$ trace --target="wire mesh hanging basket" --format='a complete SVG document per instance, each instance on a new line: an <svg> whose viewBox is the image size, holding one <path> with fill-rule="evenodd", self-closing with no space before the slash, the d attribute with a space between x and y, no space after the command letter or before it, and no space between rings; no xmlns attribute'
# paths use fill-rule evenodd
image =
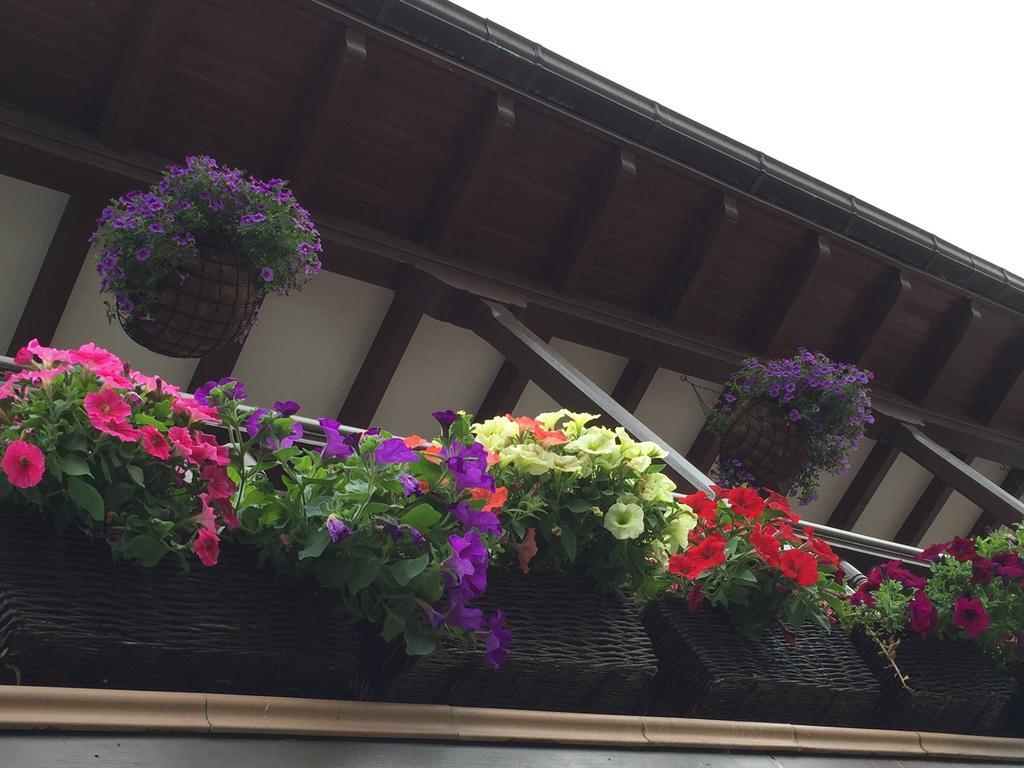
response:
<svg viewBox="0 0 1024 768"><path fill-rule="evenodd" d="M752 484L786 493L806 462L808 452L809 434L802 422L791 421L775 404L762 400L739 404L729 420L721 437L719 453L720 466L742 471L753 477Z"/></svg>
<svg viewBox="0 0 1024 768"><path fill-rule="evenodd" d="M139 344L161 355L178 358L199 358L223 348L246 336L254 324L262 299L255 282L248 260L238 248L223 240L200 241L198 258L166 276L160 287L160 299L143 317L137 314L127 319L118 312L118 318L127 335Z"/></svg>

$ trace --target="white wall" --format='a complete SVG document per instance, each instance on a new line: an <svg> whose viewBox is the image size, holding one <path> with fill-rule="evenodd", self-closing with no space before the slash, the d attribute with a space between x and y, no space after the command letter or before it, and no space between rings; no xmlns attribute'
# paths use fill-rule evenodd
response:
<svg viewBox="0 0 1024 768"><path fill-rule="evenodd" d="M14 333L68 198L66 194L8 177L0 174L0 264L2 268L0 285L0 353L5 353Z"/></svg>
<svg viewBox="0 0 1024 768"><path fill-rule="evenodd" d="M956 536L964 536L970 531L982 511L979 507L957 492L953 492L936 519L922 538L921 546L925 546L942 541L946 541ZM970 465L983 475L996 483L1001 483L1009 470L995 461L977 459Z"/></svg>

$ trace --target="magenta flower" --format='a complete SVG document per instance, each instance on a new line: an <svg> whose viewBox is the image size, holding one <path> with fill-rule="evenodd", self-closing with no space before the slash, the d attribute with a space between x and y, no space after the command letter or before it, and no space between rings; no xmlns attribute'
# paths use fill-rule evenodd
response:
<svg viewBox="0 0 1024 768"><path fill-rule="evenodd" d="M508 649L511 639L511 632L504 625L505 615L500 609L493 618L489 621L488 632L484 639L485 649L484 659L496 669L500 668L508 658Z"/></svg>
<svg viewBox="0 0 1024 768"><path fill-rule="evenodd" d="M915 595L907 604L907 608L909 615L909 628L924 638L931 632L937 620L937 612L934 605L923 589L918 589Z"/></svg>
<svg viewBox="0 0 1024 768"><path fill-rule="evenodd" d="M990 619L980 599L961 596L956 601L953 613L953 624L960 627L971 637L976 637L989 626Z"/></svg>
<svg viewBox="0 0 1024 768"><path fill-rule="evenodd" d="M913 589L919 590L923 588L926 582L926 578L914 574L907 569L897 560L893 560L888 562L885 566L886 573L889 578L898 581L904 586Z"/></svg>
<svg viewBox="0 0 1024 768"><path fill-rule="evenodd" d="M964 562L968 560L972 560L976 555L974 544L970 539L965 539L958 536L949 542L946 551L959 561Z"/></svg>
<svg viewBox="0 0 1024 768"><path fill-rule="evenodd" d="M23 489L33 487L41 482L45 468L45 458L41 450L35 445L19 439L11 442L5 450L0 465L10 483L15 487Z"/></svg>
<svg viewBox="0 0 1024 768"><path fill-rule="evenodd" d="M419 459L418 454L413 450L407 447L401 438L390 438L383 441L375 450L374 459L377 464L416 463Z"/></svg>
<svg viewBox="0 0 1024 768"><path fill-rule="evenodd" d="M146 453L158 459L165 460L169 459L171 451L170 446L162 434L153 426L146 425L141 428L141 443Z"/></svg>
<svg viewBox="0 0 1024 768"><path fill-rule="evenodd" d="M86 395L83 400L83 407L91 423L96 427L111 421L124 422L131 413L131 408L118 393L111 389L104 389L97 392L92 392Z"/></svg>
<svg viewBox="0 0 1024 768"><path fill-rule="evenodd" d="M924 562L930 562L937 561L942 554L947 551L948 544L945 542L942 542L932 545L925 549L915 558Z"/></svg>
<svg viewBox="0 0 1024 768"><path fill-rule="evenodd" d="M1024 563L1017 555L1010 553L998 554L992 559L994 564L993 567L996 573L1006 581L1014 580L1024 578Z"/></svg>

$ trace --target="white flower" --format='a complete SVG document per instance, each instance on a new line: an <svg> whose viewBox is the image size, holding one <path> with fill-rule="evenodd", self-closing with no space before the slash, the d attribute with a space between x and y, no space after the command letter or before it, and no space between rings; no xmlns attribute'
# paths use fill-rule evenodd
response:
<svg viewBox="0 0 1024 768"><path fill-rule="evenodd" d="M610 507L604 518L604 527L618 540L636 539L644 530L644 514L642 508L637 504L631 504L616 503Z"/></svg>
<svg viewBox="0 0 1024 768"><path fill-rule="evenodd" d="M535 418L542 426L545 431L553 431L558 422L564 417L570 415L569 411L563 408L557 411L542 413Z"/></svg>
<svg viewBox="0 0 1024 768"><path fill-rule="evenodd" d="M483 445L489 452L500 452L519 437L519 426L514 422L503 416L498 416L473 425L472 429L477 441Z"/></svg>
<svg viewBox="0 0 1024 768"><path fill-rule="evenodd" d="M518 471L535 476L544 475L553 470L555 455L540 445L535 443L509 445L500 454L500 461L502 465L510 464Z"/></svg>

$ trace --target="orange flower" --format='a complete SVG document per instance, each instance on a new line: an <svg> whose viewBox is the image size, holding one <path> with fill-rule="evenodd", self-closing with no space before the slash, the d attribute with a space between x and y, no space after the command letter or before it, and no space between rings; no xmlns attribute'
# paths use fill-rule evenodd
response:
<svg viewBox="0 0 1024 768"><path fill-rule="evenodd" d="M495 452L488 452L486 460L487 466L490 467L500 462L500 455Z"/></svg>
<svg viewBox="0 0 1024 768"><path fill-rule="evenodd" d="M413 434L402 439L406 447L414 449L425 445L427 442L423 437Z"/></svg>
<svg viewBox="0 0 1024 768"><path fill-rule="evenodd" d="M562 430L548 431L539 426L536 426L531 429L531 433L536 440L541 444L545 446L549 446L560 445L568 442L568 439Z"/></svg>
<svg viewBox="0 0 1024 768"><path fill-rule="evenodd" d="M528 417L515 417L508 413L505 417L519 425L521 431L531 431L534 429L543 429L543 425L535 419Z"/></svg>
<svg viewBox="0 0 1024 768"><path fill-rule="evenodd" d="M470 498L475 499L485 499L486 503L482 508L483 511L496 512L500 511L506 502L508 497L508 491L506 487L499 487L493 492L485 488L475 488L470 490Z"/></svg>
<svg viewBox="0 0 1024 768"><path fill-rule="evenodd" d="M442 459L439 454L442 452L442 446L435 444L428 444L423 450L423 456L429 461L436 463L441 463Z"/></svg>
<svg viewBox="0 0 1024 768"><path fill-rule="evenodd" d="M533 557L537 554L538 550L535 539L536 535L536 528L532 527L528 529L527 534L521 543L515 545L518 552L519 565L522 572L525 574L529 572L529 564Z"/></svg>

